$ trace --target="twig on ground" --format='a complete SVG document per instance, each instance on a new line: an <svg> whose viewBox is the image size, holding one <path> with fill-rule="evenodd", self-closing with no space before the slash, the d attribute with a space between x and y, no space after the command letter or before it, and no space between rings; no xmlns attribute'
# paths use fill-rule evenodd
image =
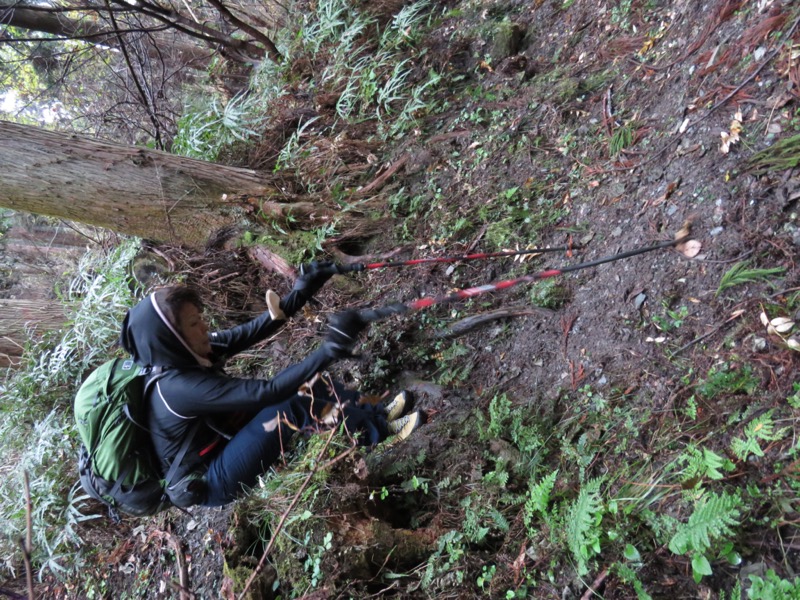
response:
<svg viewBox="0 0 800 600"><path fill-rule="evenodd" d="M717 260L701 259L695 258L695 261L710 264L727 264L735 262L739 262L743 260L749 256L753 254L754 250L750 250L734 258L722 260Z"/></svg>
<svg viewBox="0 0 800 600"><path fill-rule="evenodd" d="M598 576L597 576L592 584L581 597L581 600L589 600L593 594L597 594L597 591L607 577L609 573L608 568L604 568Z"/></svg>
<svg viewBox="0 0 800 600"><path fill-rule="evenodd" d="M33 573L31 557L32 553L32 508L30 491L29 476L27 471L23 472L25 498L26 504L26 537L19 540L23 553L23 559L25 568L28 596L29 600L35 600L35 596L33 580Z"/></svg>
<svg viewBox="0 0 800 600"><path fill-rule="evenodd" d="M246 582L244 588L238 597L238 600L244 600L250 588L255 580L262 571L267 558L272 550L281 531L291 512L299 501L303 493L314 476L322 468L316 465L308 474L287 508L282 515L276 527L271 533L271 537L270 541L257 565ZM316 463L324 456L333 439L337 429L334 426L331 430L323 446L320 450L317 456ZM341 457L337 457L321 466L325 467L330 465L337 461Z"/></svg>
<svg viewBox="0 0 800 600"><path fill-rule="evenodd" d="M670 358L673 358L695 344L715 334L727 326L746 312L742 311L734 314L721 324L714 328L710 331L694 339L683 346L670 355Z"/></svg>
<svg viewBox="0 0 800 600"><path fill-rule="evenodd" d="M790 287L792 288L787 288L780 291L774 293L768 296L769 298L773 298L787 293L800 290L800 287Z"/></svg>
<svg viewBox="0 0 800 600"><path fill-rule="evenodd" d="M196 595L190 589L188 570L181 545L180 541L172 533L165 531L158 530L153 532L153 536L166 541L174 553L178 570L179 583L171 581L170 585L179 592L180 600L196 600Z"/></svg>
<svg viewBox="0 0 800 600"><path fill-rule="evenodd" d="M409 158L409 154L406 154L391 165L379 176L369 184L356 191L356 195L362 196L378 189L384 185L388 179L398 171L401 167L405 165Z"/></svg>

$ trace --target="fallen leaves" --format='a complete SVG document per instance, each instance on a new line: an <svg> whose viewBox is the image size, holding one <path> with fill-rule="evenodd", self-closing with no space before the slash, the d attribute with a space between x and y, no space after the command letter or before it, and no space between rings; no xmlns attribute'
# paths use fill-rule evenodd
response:
<svg viewBox="0 0 800 600"><path fill-rule="evenodd" d="M675 233L674 239L678 242L675 246L678 251L688 258L694 258L699 254L702 248L702 244L698 240L688 239L691 233L692 219L687 219L680 230Z"/></svg>
<svg viewBox="0 0 800 600"><path fill-rule="evenodd" d="M720 151L724 154L728 154L731 146L740 140L739 134L742 132L742 114L740 110L735 113L728 132L721 132L721 140Z"/></svg>
<svg viewBox="0 0 800 600"><path fill-rule="evenodd" d="M782 344L791 349L796 351L800 351L800 340L793 336L789 336L790 332L794 329L796 322L790 318L781 316L770 319L763 310L760 314L760 319L762 323L766 328L769 335L780 340Z"/></svg>

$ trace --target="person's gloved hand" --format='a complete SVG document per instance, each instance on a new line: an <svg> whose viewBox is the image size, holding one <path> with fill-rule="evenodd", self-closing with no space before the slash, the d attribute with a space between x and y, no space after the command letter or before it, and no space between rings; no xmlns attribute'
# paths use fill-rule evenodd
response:
<svg viewBox="0 0 800 600"><path fill-rule="evenodd" d="M315 295L333 275L339 273L339 267L331 261L314 261L307 264L301 265L299 269L300 274L293 287L293 291L301 292L306 299L309 299Z"/></svg>
<svg viewBox="0 0 800 600"><path fill-rule="evenodd" d="M362 318L361 314L355 310L347 310L334 314L329 318L326 337L323 347L331 358L342 358L353 357L352 348L356 341L357 336L368 326L369 322Z"/></svg>
<svg viewBox="0 0 800 600"><path fill-rule="evenodd" d="M330 261L314 262L302 265L299 269L300 273L291 292L280 301L280 308L289 318L303 307L333 275L340 272L339 267Z"/></svg>

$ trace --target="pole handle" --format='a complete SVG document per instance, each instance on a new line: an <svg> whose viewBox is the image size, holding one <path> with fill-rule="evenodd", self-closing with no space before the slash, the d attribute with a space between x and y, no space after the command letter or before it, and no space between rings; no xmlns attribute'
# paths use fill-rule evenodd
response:
<svg viewBox="0 0 800 600"><path fill-rule="evenodd" d="M353 272L360 272L365 270L365 265L361 263L355 263L346 265L338 264L336 265L338 273L343 274Z"/></svg>
<svg viewBox="0 0 800 600"><path fill-rule="evenodd" d="M405 304L398 302L375 309L367 309L359 311L359 315L364 322L374 322L395 314L400 314L405 312L409 309Z"/></svg>

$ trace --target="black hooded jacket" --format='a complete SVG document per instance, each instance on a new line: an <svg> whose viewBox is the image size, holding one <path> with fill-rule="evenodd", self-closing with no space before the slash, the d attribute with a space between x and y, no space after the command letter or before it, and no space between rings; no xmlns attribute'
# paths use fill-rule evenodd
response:
<svg viewBox="0 0 800 600"><path fill-rule="evenodd" d="M184 441L198 417L206 421L194 436L178 473L179 477L199 467L214 456L213 452L203 457L199 453L219 438L206 422L239 411L255 412L267 406L285 401L316 373L326 368L333 360L324 347L312 353L301 362L286 369L270 380L235 378L224 373L220 367L225 360L273 334L284 324L284 320L273 321L268 312L248 322L231 329L209 334L215 363L193 354L167 317L154 292L129 311L123 323L120 341L138 365L145 367L165 367L166 371L151 388L148 395L149 425L154 446L165 474L170 468Z"/></svg>

